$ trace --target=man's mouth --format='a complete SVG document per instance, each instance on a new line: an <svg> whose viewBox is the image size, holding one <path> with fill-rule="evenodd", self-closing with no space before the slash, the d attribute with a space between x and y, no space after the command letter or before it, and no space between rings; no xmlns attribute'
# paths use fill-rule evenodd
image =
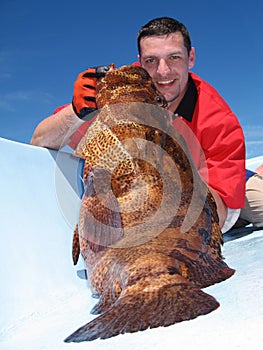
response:
<svg viewBox="0 0 263 350"><path fill-rule="evenodd" d="M171 79L171 80L160 81L156 81L156 84L159 85L164 86L168 86L174 83L175 79Z"/></svg>

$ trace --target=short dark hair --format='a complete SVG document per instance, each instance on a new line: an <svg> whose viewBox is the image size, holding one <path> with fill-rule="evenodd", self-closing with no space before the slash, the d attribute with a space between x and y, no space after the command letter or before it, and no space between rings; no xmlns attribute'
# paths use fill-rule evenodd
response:
<svg viewBox="0 0 263 350"><path fill-rule="evenodd" d="M141 54L140 43L141 39L146 37L166 35L177 32L181 32L182 35L184 40L184 44L187 50L188 54L189 55L191 48L191 41L189 32L185 25L178 21L172 18L168 17L159 17L161 18L156 18L148 22L148 23L141 27L140 31L138 32L137 41L138 53Z"/></svg>

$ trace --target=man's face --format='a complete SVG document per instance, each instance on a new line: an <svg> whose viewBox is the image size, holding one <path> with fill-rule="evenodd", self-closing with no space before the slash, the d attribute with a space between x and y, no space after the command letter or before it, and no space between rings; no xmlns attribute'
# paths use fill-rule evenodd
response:
<svg viewBox="0 0 263 350"><path fill-rule="evenodd" d="M173 111L177 107L183 96L186 90L188 81L188 70L193 67L195 58L194 48L192 48L189 56L186 48L184 45L183 36L179 31L168 35L147 37L143 38L140 43L141 53L139 59L142 67L147 70L161 94L165 97L168 103L168 108Z"/></svg>

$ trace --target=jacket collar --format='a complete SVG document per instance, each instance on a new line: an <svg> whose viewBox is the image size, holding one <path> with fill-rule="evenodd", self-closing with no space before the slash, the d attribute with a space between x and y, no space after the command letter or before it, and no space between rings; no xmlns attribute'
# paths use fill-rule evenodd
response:
<svg viewBox="0 0 263 350"><path fill-rule="evenodd" d="M191 122L193 117L194 111L198 97L198 94L196 86L190 74L189 73L188 86L188 87L184 96L174 113L175 117L180 116L187 120L189 122Z"/></svg>

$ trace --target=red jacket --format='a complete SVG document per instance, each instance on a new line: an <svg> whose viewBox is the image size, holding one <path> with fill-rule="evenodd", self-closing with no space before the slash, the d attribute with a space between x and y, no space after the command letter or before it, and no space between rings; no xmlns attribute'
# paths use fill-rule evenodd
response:
<svg viewBox="0 0 263 350"><path fill-rule="evenodd" d="M206 183L217 191L225 203L227 207L235 209L244 207L245 193L245 147L243 131L236 117L227 104L213 87L195 74L191 72L189 75L189 85L185 95L175 112L174 116L178 115L178 118L174 118L173 123L176 129L180 129L187 142L194 162L201 175ZM71 137L71 141L69 146L75 149L78 143L93 120L83 124ZM64 106L57 109L56 113Z"/></svg>
<svg viewBox="0 0 263 350"><path fill-rule="evenodd" d="M220 195L227 207L235 209L244 207L245 191L245 145L243 131L236 117L227 104L213 87L195 74L190 72L189 79L189 85L186 94L175 112L180 117L174 119L173 124L182 131L182 127L179 120L185 121L181 124L187 125L190 129L183 127L184 131L182 133L185 137L195 164L201 175L211 187L215 189ZM200 154L200 147L198 147L198 141L204 154L207 168L205 170L204 163ZM207 177L204 171L207 169Z"/></svg>

